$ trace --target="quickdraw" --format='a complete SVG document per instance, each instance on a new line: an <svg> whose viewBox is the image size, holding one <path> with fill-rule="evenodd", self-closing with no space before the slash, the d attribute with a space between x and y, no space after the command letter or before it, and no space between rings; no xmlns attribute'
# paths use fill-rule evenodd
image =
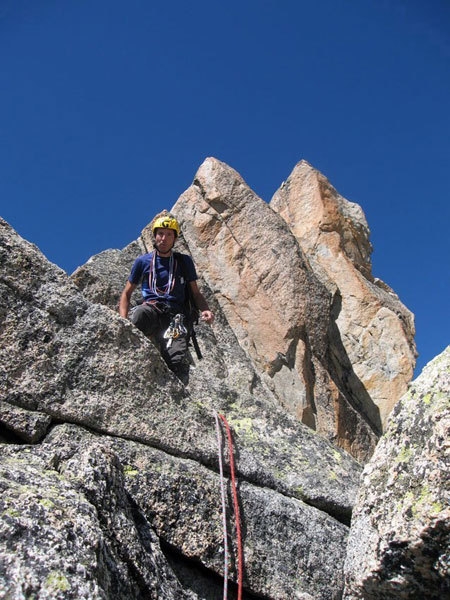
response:
<svg viewBox="0 0 450 600"><path fill-rule="evenodd" d="M184 314L176 314L170 323L169 327L165 332L163 337L168 340L167 343L167 348L170 348L174 339L185 336L189 333L188 332L184 324Z"/></svg>

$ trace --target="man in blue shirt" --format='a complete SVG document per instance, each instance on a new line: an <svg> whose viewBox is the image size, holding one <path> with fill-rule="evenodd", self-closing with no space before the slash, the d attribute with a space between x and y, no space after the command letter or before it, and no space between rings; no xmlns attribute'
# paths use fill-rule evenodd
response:
<svg viewBox="0 0 450 600"><path fill-rule="evenodd" d="M177 334L170 338L171 326L176 315L183 314L187 285L195 305L201 313L201 318L208 323L213 323L214 316L198 286L195 266L190 256L173 252L173 247L180 232L179 222L171 215L165 211L153 219L152 230L154 241L154 251L138 257L134 263L119 302L119 313L124 319L128 317L132 293L140 283L144 302L131 310L130 320L144 333L157 341L160 345L162 355L171 370L182 377L183 359L187 349L186 336Z"/></svg>

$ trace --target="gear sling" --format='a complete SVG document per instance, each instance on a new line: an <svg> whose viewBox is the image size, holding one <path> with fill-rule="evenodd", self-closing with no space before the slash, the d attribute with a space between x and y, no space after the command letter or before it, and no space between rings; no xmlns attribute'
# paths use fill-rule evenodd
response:
<svg viewBox="0 0 450 600"><path fill-rule="evenodd" d="M195 330L194 325L198 324L199 315L199 311L194 302L191 290L186 279L186 270L182 254L178 252L174 252L175 259L178 260L182 274L186 282L185 287L185 291L184 314L186 318L187 332L187 344L191 340L199 360L203 358L198 342Z"/></svg>

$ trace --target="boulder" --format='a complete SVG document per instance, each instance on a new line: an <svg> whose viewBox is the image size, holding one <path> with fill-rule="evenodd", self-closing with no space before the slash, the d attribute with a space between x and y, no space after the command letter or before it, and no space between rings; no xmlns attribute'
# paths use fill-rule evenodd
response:
<svg viewBox="0 0 450 600"><path fill-rule="evenodd" d="M388 422L387 431L381 439L371 460L366 466L362 478L361 488L352 520L346 563L346 584L344 598L348 600L388 600L415 599L440 600L450 597L450 509L449 505L450 485L450 345L444 352L427 365L396 406Z"/></svg>
<svg viewBox="0 0 450 600"><path fill-rule="evenodd" d="M123 469L116 455L96 440L92 445L77 449L76 456L66 463L64 475L58 470L56 452L43 452L41 447L1 446L0 505L1 514L0 525L0 597L14 600L23 598L106 599L128 600L136 598L162 598L170 600L195 600L197 596L182 587L161 550L159 540L126 492Z"/></svg>
<svg viewBox="0 0 450 600"><path fill-rule="evenodd" d="M113 309L117 309L121 293L125 283L124 275L128 273L135 258L147 251L142 241L138 239L122 250L114 249L106 250L90 258L87 263L77 268L70 278L78 288L84 290L91 301L108 306ZM140 294L137 289L132 296L135 303Z"/></svg>

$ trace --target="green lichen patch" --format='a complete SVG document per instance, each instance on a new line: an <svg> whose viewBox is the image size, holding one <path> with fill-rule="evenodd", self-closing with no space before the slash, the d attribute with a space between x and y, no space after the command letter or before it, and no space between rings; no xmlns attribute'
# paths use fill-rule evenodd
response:
<svg viewBox="0 0 450 600"><path fill-rule="evenodd" d="M422 397L422 401L427 405L429 405L431 403L432 397L431 393L427 393Z"/></svg>
<svg viewBox="0 0 450 600"><path fill-rule="evenodd" d="M413 450L409 447L405 446L400 449L400 450L395 460L396 463L405 463L409 462L409 461L413 455Z"/></svg>
<svg viewBox="0 0 450 600"><path fill-rule="evenodd" d="M234 429L237 434L238 435L257 442L258 437L253 428L252 418L244 417L239 419L237 418L230 418L229 421L230 426Z"/></svg>
<svg viewBox="0 0 450 600"><path fill-rule="evenodd" d="M20 511L11 507L12 508L8 508L2 513L2 517L6 515L12 518L19 518L21 515Z"/></svg>
<svg viewBox="0 0 450 600"><path fill-rule="evenodd" d="M70 584L67 578L63 573L57 571L53 571L47 576L46 583L46 587L56 591L68 591L70 588Z"/></svg>
<svg viewBox="0 0 450 600"><path fill-rule="evenodd" d="M423 484L420 488L409 490L403 497L397 506L397 510L404 513L410 517L408 518L418 519L425 514L428 520L432 516L437 516L445 508L427 484Z"/></svg>
<svg viewBox="0 0 450 600"><path fill-rule="evenodd" d="M342 461L342 457L341 453L334 449L333 450L333 456L335 460L339 463L343 462Z"/></svg>
<svg viewBox="0 0 450 600"><path fill-rule="evenodd" d="M124 475L128 477L134 477L138 475L139 475L139 470L132 466L127 464L123 468Z"/></svg>
<svg viewBox="0 0 450 600"><path fill-rule="evenodd" d="M55 503L53 501L48 498L43 498L39 500L39 504L48 509L51 509L55 507Z"/></svg>

